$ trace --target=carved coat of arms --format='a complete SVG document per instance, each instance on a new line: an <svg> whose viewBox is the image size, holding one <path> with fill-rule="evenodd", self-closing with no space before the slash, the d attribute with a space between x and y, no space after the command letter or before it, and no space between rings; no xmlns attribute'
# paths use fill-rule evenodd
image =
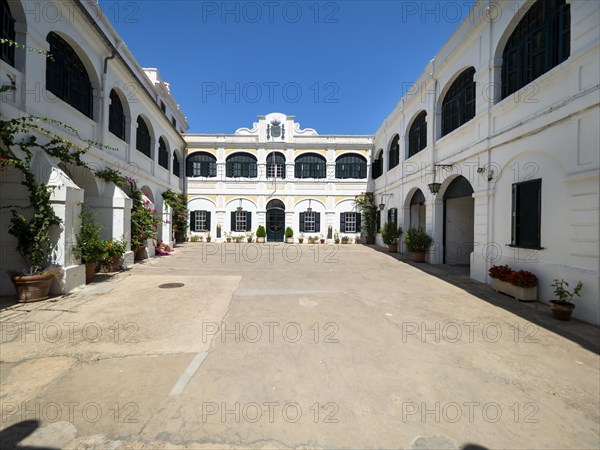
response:
<svg viewBox="0 0 600 450"><path fill-rule="evenodd" d="M273 120L270 124L267 125L267 139L271 139L271 135L275 140L275 138L279 138L284 139L285 137L285 128L283 124L277 120Z"/></svg>

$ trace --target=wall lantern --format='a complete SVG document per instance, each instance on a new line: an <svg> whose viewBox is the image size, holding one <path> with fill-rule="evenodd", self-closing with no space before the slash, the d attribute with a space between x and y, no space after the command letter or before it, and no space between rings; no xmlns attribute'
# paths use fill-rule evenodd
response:
<svg viewBox="0 0 600 450"><path fill-rule="evenodd" d="M242 212L243 210L242 203L242 199L240 199L239 202L239 206L237 208L237 212Z"/></svg>
<svg viewBox="0 0 600 450"><path fill-rule="evenodd" d="M311 207L311 199L309 199L309 205L306 211L306 212L310 214L313 211Z"/></svg>
<svg viewBox="0 0 600 450"><path fill-rule="evenodd" d="M429 189L431 193L435 195L436 194L438 193L441 187L441 183L435 182L433 182L428 184Z"/></svg>

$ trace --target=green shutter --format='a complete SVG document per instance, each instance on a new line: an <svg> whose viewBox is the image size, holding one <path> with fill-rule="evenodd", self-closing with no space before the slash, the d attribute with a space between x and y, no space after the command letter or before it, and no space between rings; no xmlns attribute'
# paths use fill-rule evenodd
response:
<svg viewBox="0 0 600 450"><path fill-rule="evenodd" d="M237 231L236 226L236 212L234 211L235 212L231 212L231 220L230 231Z"/></svg>
<svg viewBox="0 0 600 450"><path fill-rule="evenodd" d="M195 229L196 223L195 219L196 215L196 211L191 211L190 214L190 231L194 231L192 232L198 231Z"/></svg>
<svg viewBox="0 0 600 450"><path fill-rule="evenodd" d="M300 232L304 232L305 230L305 213L303 212L302 211L299 215L299 230Z"/></svg>
<svg viewBox="0 0 600 450"><path fill-rule="evenodd" d="M252 213L248 211L246 213L246 231L251 231L252 229Z"/></svg>
<svg viewBox="0 0 600 450"><path fill-rule="evenodd" d="M361 232L361 214L362 213L359 212L355 213L356 219L356 232L359 233Z"/></svg>
<svg viewBox="0 0 600 450"><path fill-rule="evenodd" d="M345 213L341 213L340 216L340 232L342 232L342 233L346 231L345 218Z"/></svg>
<svg viewBox="0 0 600 450"><path fill-rule="evenodd" d="M211 212L207 211L206 214L206 230L209 231L211 230Z"/></svg>
<svg viewBox="0 0 600 450"><path fill-rule="evenodd" d="M320 213L315 213L315 232L320 233L320 225L321 227L320 220Z"/></svg>

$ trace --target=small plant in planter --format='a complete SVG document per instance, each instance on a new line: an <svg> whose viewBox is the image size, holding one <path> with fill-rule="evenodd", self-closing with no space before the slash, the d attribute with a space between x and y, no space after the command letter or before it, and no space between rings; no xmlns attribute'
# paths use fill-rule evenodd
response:
<svg viewBox="0 0 600 450"><path fill-rule="evenodd" d="M298 243L301 244L303 243L304 239L304 234L302 233L300 233L298 237Z"/></svg>
<svg viewBox="0 0 600 450"><path fill-rule="evenodd" d="M488 272L490 277L494 279L498 279L501 281L509 282L508 281L513 271L508 265L495 265L490 268Z"/></svg>
<svg viewBox="0 0 600 450"><path fill-rule="evenodd" d="M200 242L201 237L198 235L192 235L190 239L191 242Z"/></svg>
<svg viewBox="0 0 600 450"><path fill-rule="evenodd" d="M555 318L559 320L568 321L570 320L575 305L572 301L573 297L576 296L580 297L583 286L582 282L580 280L573 291L568 291L569 283L563 280L554 279L554 281L551 285L554 289L554 294L558 299L550 300L552 313Z"/></svg>
<svg viewBox="0 0 600 450"><path fill-rule="evenodd" d="M246 235L246 240L248 243L252 243L254 239L254 233L250 232L249 231Z"/></svg>
<svg viewBox="0 0 600 450"><path fill-rule="evenodd" d="M264 227L265 226L259 225L256 232L257 243L264 243L265 241L266 235L266 231Z"/></svg>
<svg viewBox="0 0 600 450"><path fill-rule="evenodd" d="M325 244L325 239L323 234L320 234L320 238L319 240L321 244Z"/></svg>
<svg viewBox="0 0 600 450"><path fill-rule="evenodd" d="M340 235L338 231L339 230L335 230L334 235L334 240L335 244L339 244L340 242Z"/></svg>
<svg viewBox="0 0 600 450"><path fill-rule="evenodd" d="M310 244L314 244L318 242L318 238L315 236L309 236L308 239L308 243Z"/></svg>
<svg viewBox="0 0 600 450"><path fill-rule="evenodd" d="M206 237L206 242L209 243L211 242L211 233L209 232L207 232Z"/></svg>
<svg viewBox="0 0 600 450"><path fill-rule="evenodd" d="M350 242L350 237L348 236L343 236L341 239L341 243L344 244L349 244Z"/></svg>
<svg viewBox="0 0 600 450"><path fill-rule="evenodd" d="M236 243L241 243L243 240L243 236L239 235L235 235L234 237L233 235L233 241Z"/></svg>
<svg viewBox="0 0 600 450"><path fill-rule="evenodd" d="M361 236L360 234L356 234L354 240L355 244L361 244Z"/></svg>
<svg viewBox="0 0 600 450"><path fill-rule="evenodd" d="M291 227L287 227L285 230L286 243L291 244L294 242L293 239L293 235L294 233L292 228Z"/></svg>
<svg viewBox="0 0 600 450"><path fill-rule="evenodd" d="M121 260L126 251L127 246L124 239L119 240L113 239L106 242L106 256L104 260L100 262L101 264L101 271L104 273L112 272L116 272L120 270Z"/></svg>
<svg viewBox="0 0 600 450"><path fill-rule="evenodd" d="M227 243L231 242L232 238L232 233L230 232L225 232L224 235Z"/></svg>
<svg viewBox="0 0 600 450"><path fill-rule="evenodd" d="M77 236L77 242L74 251L76 257L80 258L82 263L86 265L86 284L92 283L96 269L99 262L107 259L107 242L99 236L102 227L95 222L93 214L90 209L84 205L80 216L82 223L80 232Z"/></svg>
<svg viewBox="0 0 600 450"><path fill-rule="evenodd" d="M412 228L407 231L405 238L405 243L408 249L411 253L412 260L415 262L425 262L427 251L433 242L433 239L421 228Z"/></svg>
<svg viewBox="0 0 600 450"><path fill-rule="evenodd" d="M391 221L385 223L381 230L382 237L383 241L388 247L388 252L392 253L396 253L398 246L398 240L401 236L403 232L402 228L397 226L395 222Z"/></svg>

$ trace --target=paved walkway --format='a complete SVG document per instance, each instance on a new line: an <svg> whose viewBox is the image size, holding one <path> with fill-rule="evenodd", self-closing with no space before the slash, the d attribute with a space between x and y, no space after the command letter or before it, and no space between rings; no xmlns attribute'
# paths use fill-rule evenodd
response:
<svg viewBox="0 0 600 450"><path fill-rule="evenodd" d="M74 295L35 304L4 307L0 312L1 327L0 398L2 448L146 448L463 448L527 448L531 449L596 448L600 446L598 329L577 321L562 324L553 320L546 305L520 303L468 278L457 269L409 264L376 249L360 245L322 246L186 244L171 256L148 261L114 277L97 282ZM182 287L159 288L169 283L183 283Z"/></svg>

